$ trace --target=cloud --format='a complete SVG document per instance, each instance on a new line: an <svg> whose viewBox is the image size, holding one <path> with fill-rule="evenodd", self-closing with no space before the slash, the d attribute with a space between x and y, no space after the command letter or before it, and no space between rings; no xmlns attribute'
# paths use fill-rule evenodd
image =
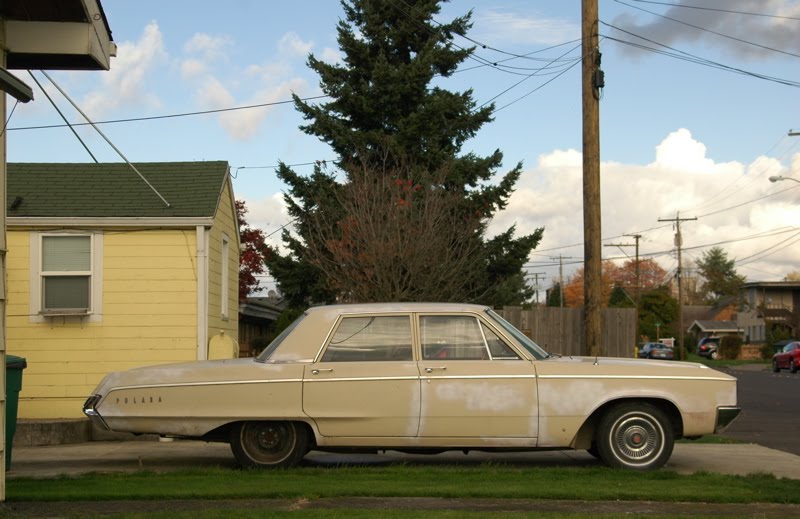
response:
<svg viewBox="0 0 800 519"><path fill-rule="evenodd" d="M476 39L497 42L553 45L580 38L580 26L570 21L552 18L547 18L516 12L487 9L476 14L474 18L475 35Z"/></svg>
<svg viewBox="0 0 800 519"><path fill-rule="evenodd" d="M602 235L608 244L624 240L623 234L639 233L643 236L640 244L641 254L656 254L655 258L665 269L676 267L672 253L674 229L670 222L659 222L659 218L698 217L696 221L684 222L681 227L686 260L691 263L714 243L720 243L730 257L745 260L736 268L751 279L782 279L783 275L798 268L795 240L800 244L800 184L785 182L773 184L767 180L770 175L790 175L788 165L769 157L759 157L748 165L736 162L718 163L707 157L705 145L694 139L688 129L677 129L654 146L654 160L647 164L626 164L607 162L601 163ZM539 157L538 163L524 172L506 210L496 216L490 226L489 233L499 233L515 223L519 234L532 232L539 227L545 227L543 239L531 261L549 261L547 257L561 254L570 258L567 262L580 262L583 255L582 184L582 154L576 150L555 150ZM621 257L618 249L604 248L604 257ZM791 158L796 168L800 163L799 152ZM567 266L567 274L579 265Z"/></svg>
<svg viewBox="0 0 800 519"><path fill-rule="evenodd" d="M126 41L119 44L117 55L110 70L102 73L99 77L102 87L86 95L81 104L82 108L93 118L97 118L122 106L130 107L141 106L159 107L161 103L156 95L147 90L147 77L155 66L167 58L160 29L156 22L151 22L146 26L140 39L135 42Z"/></svg>
<svg viewBox="0 0 800 519"><path fill-rule="evenodd" d="M800 3L796 0L763 0L755 3L749 0L718 0L703 3L703 7L720 9L716 11L690 8L699 5L692 0L681 0L673 7L667 9L654 5L630 7L626 12L615 17L611 24L664 45L692 42L703 42L725 50L729 54L739 58L755 59L779 55L765 47L796 53L800 52L800 40L797 36L796 20L764 16L748 16L736 12L753 12L793 18L800 16ZM627 40L636 38L613 30L614 36ZM623 45L626 52L639 52ZM645 10L665 16L659 17L644 11ZM708 31L727 35L729 39ZM756 43L762 47L749 44L744 42Z"/></svg>
<svg viewBox="0 0 800 519"><path fill-rule="evenodd" d="M197 54L201 56L206 60L223 59L227 58L226 52L228 48L232 46L233 42L228 36L215 36L204 33L195 33L184 45L184 51L189 54Z"/></svg>
<svg viewBox="0 0 800 519"><path fill-rule="evenodd" d="M321 59L328 64L332 64L341 63L343 58L342 53L338 49L334 49L329 47L325 47L321 54Z"/></svg>
<svg viewBox="0 0 800 519"><path fill-rule="evenodd" d="M257 199L246 196L248 195L240 196L236 198L244 201L248 211L245 217L250 227L262 230L267 235L272 235L267 238L267 243L277 247L282 248L283 244L281 240L281 227L292 221L289 215L281 193L276 193L269 196Z"/></svg>
<svg viewBox="0 0 800 519"><path fill-rule="evenodd" d="M313 42L309 41L310 42L303 41L295 32L288 32L279 40L278 47L280 52L289 56L305 56L310 52L313 47Z"/></svg>
<svg viewBox="0 0 800 519"><path fill-rule="evenodd" d="M184 52L189 55L181 62L181 74L194 88L193 96L202 109L207 110L266 104L289 100L292 93L301 93L307 89L307 81L294 75L292 65L300 55L304 56L312 49L313 43L304 41L296 33L290 32L283 35L277 45L277 55L261 63L243 64L221 70L220 63L230 65L226 52L234 43L230 38L197 33L183 45ZM217 115L220 124L232 139L243 141L254 137L274 109L268 107L257 107L224 112Z"/></svg>

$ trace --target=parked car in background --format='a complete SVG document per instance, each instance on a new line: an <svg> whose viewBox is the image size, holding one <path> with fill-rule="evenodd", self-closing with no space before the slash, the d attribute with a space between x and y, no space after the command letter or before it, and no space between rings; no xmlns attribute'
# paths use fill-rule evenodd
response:
<svg viewBox="0 0 800 519"><path fill-rule="evenodd" d="M796 373L800 367L800 342L792 342L784 346L783 350L773 355L772 366L774 372L778 372L782 369L787 369L792 373Z"/></svg>
<svg viewBox="0 0 800 519"><path fill-rule="evenodd" d="M662 343L654 342L644 343L638 354L639 358L658 359L672 360L674 357L674 349Z"/></svg>
<svg viewBox="0 0 800 519"><path fill-rule="evenodd" d="M84 404L84 412L97 425L107 430L229 442L236 460L244 467L269 468L295 466L309 450L371 452L388 449L423 454L454 450L496 451L550 449L582 449L594 454L610 466L649 471L663 466L671 455L675 439L698 437L723 430L738 414L736 378L696 363L676 362L669 364L626 358L552 356L491 309L484 306L448 303L386 303L312 307L279 335L258 357L153 366L108 374Z"/></svg>
<svg viewBox="0 0 800 519"><path fill-rule="evenodd" d="M718 349L719 349L720 337L706 337L701 339L698 343L697 353L700 356L716 360L719 358L719 354Z"/></svg>

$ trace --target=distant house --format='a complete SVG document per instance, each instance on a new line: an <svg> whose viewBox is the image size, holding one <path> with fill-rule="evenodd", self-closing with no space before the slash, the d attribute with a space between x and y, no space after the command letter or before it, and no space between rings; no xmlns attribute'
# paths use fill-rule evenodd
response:
<svg viewBox="0 0 800 519"><path fill-rule="evenodd" d="M239 357L253 357L259 350L265 346L264 341L274 335L275 323L280 315L287 307L287 302L281 297L271 292L269 296L251 296L239 302L239 340L240 344Z"/></svg>
<svg viewBox="0 0 800 519"><path fill-rule="evenodd" d="M693 333L698 339L711 338L721 338L727 336L742 336L742 331L735 321L696 320L688 328L689 333Z"/></svg>
<svg viewBox="0 0 800 519"><path fill-rule="evenodd" d="M785 281L769 282L746 282L740 290L743 307L737 314L737 324L744 329L749 342L765 342L770 334L780 331L785 335L796 338L800 333L800 281Z"/></svg>
<svg viewBox="0 0 800 519"><path fill-rule="evenodd" d="M85 399L107 372L151 364L233 356L238 349L238 277L239 235L228 163L218 162L145 163L135 165L147 183L128 165L120 163L92 164L8 164L7 214L8 240L7 352L27 358L19 407L20 418L78 418Z"/></svg>

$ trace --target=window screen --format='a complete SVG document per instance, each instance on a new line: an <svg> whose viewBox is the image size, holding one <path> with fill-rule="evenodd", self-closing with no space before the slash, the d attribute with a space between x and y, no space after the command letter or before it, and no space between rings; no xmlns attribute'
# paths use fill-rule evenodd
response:
<svg viewBox="0 0 800 519"><path fill-rule="evenodd" d="M42 274L43 310L68 309L90 309L91 261L91 236L42 236L41 276Z"/></svg>

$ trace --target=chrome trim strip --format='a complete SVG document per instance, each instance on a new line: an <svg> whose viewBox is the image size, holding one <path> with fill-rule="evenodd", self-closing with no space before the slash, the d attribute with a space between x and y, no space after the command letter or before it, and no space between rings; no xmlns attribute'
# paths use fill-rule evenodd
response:
<svg viewBox="0 0 800 519"><path fill-rule="evenodd" d="M546 379L638 379L678 380L693 380L716 381L732 381L731 379L719 377L687 376L648 375L538 375L539 378Z"/></svg>
<svg viewBox="0 0 800 519"><path fill-rule="evenodd" d="M261 379L257 380L229 381L197 382L175 383L152 384L129 386L120 386L109 389L108 394L115 391L121 390L144 389L158 388L175 387L212 386L221 385L261 384L292 382L302 382L302 379L280 379L268 380Z"/></svg>
<svg viewBox="0 0 800 519"><path fill-rule="evenodd" d="M306 379L302 382L340 382L363 381L383 381L406 380L418 380L422 377L416 376L399 376L395 377L346 377L328 378Z"/></svg>
<svg viewBox="0 0 800 519"><path fill-rule="evenodd" d="M304 382L324 382L328 381L332 382L349 381L370 381L393 380L416 380L420 379L427 380L450 379L482 379L486 380L499 379L536 379L536 375L461 375L439 376L421 375L423 376L391 377L348 377L334 378L312 379L305 379Z"/></svg>

